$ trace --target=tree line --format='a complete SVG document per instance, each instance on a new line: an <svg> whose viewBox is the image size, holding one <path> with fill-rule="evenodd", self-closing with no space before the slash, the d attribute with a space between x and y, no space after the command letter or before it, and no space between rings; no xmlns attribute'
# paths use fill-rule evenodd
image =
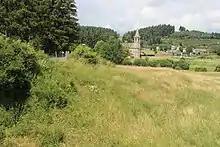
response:
<svg viewBox="0 0 220 147"><path fill-rule="evenodd" d="M119 36L115 30L100 27L86 26L81 26L78 24L77 13L77 8L74 0L33 0L29 1L17 0L0 0L0 33L5 35L7 37L20 40L24 42L30 43L37 48L44 50L46 54L54 55L55 51L59 52L60 51L74 50L77 45L81 44L85 44L93 48L97 42L101 40L106 41L111 37L118 38Z"/></svg>
<svg viewBox="0 0 220 147"><path fill-rule="evenodd" d="M161 24L163 25L152 26L139 29L139 34L140 32L142 43L142 47L145 44L151 45L154 44L160 44L161 42L161 38L167 36L169 36L175 32L175 27L171 25ZM135 30L131 31L130 31L124 34L123 39L124 42L128 42L131 43L133 42L133 38L135 34Z"/></svg>
<svg viewBox="0 0 220 147"><path fill-rule="evenodd" d="M101 27L87 26L81 26L80 28L79 39L81 44L85 44L92 48L94 47L97 42L102 40L103 41L108 41L111 37L118 38L119 38L119 34L115 31L111 29Z"/></svg>
<svg viewBox="0 0 220 147"><path fill-rule="evenodd" d="M77 8L74 0L33 0L29 1L19 0L1 0L0 11L0 33L1 33L8 37L21 40L25 42L31 43L35 46L45 51L45 53L51 54L57 51L64 50L62 51L68 50L71 44L75 43L78 39L79 26L77 16Z"/></svg>
<svg viewBox="0 0 220 147"><path fill-rule="evenodd" d="M152 46L150 45L161 44L162 42L162 38L167 38L167 37L171 38L182 39L220 39L220 33L213 32L211 33L203 32L195 30L189 30L183 26L180 26L179 28L179 32L175 32L175 27L169 24L168 25L164 24L160 24L162 25L153 26L142 28L139 31L139 32L141 36L141 43L142 47L146 47L148 45ZM123 35L123 41L126 42L131 43L133 42L133 38L136 30L132 30L134 31L129 31Z"/></svg>

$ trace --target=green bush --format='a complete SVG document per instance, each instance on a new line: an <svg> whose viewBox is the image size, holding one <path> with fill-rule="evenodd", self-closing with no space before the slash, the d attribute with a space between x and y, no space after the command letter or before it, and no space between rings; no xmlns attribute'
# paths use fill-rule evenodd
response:
<svg viewBox="0 0 220 147"><path fill-rule="evenodd" d="M220 49L216 49L218 50L216 52L219 57L220 55Z"/></svg>
<svg viewBox="0 0 220 147"><path fill-rule="evenodd" d="M188 63L184 60L180 60L175 62L174 61L173 68L175 69L188 70L190 69L190 64Z"/></svg>
<svg viewBox="0 0 220 147"><path fill-rule="evenodd" d="M125 61L122 62L122 65L132 65L133 64L131 60L127 58L123 60Z"/></svg>
<svg viewBox="0 0 220 147"><path fill-rule="evenodd" d="M157 66L164 67L168 67L172 68L173 64L173 61L168 59L164 59L162 60L157 60L157 61L159 65Z"/></svg>
<svg viewBox="0 0 220 147"><path fill-rule="evenodd" d="M129 52L123 47L120 40L118 39L112 38L112 37L106 42L98 42L96 46L95 45L95 49L99 55L103 58L112 62L116 64L122 64L123 60L127 57Z"/></svg>
<svg viewBox="0 0 220 147"><path fill-rule="evenodd" d="M179 66L177 66L173 69L177 70L181 70L183 69Z"/></svg>
<svg viewBox="0 0 220 147"><path fill-rule="evenodd" d="M216 72L220 72L220 65L217 65L215 71Z"/></svg>
<svg viewBox="0 0 220 147"><path fill-rule="evenodd" d="M0 105L2 105L8 108L14 105L19 105L24 103L29 96L31 87L31 82L34 77L40 73L40 66L38 62L38 58L34 49L27 45L18 41L14 41L0 36L0 97L1 97L0 101Z"/></svg>
<svg viewBox="0 0 220 147"><path fill-rule="evenodd" d="M148 66L148 62L144 59L135 59L133 63L133 65L138 66Z"/></svg>
<svg viewBox="0 0 220 147"><path fill-rule="evenodd" d="M83 45L79 45L71 54L70 56L76 59L83 59L80 61L82 61L87 64L98 64L98 60L96 52L93 52L91 48L87 46Z"/></svg>
<svg viewBox="0 0 220 147"><path fill-rule="evenodd" d="M201 67L196 67L195 70L195 72L207 72L208 71L207 68Z"/></svg>
<svg viewBox="0 0 220 147"><path fill-rule="evenodd" d="M157 60L150 60L149 62L149 66L152 67L157 67L159 63L158 62Z"/></svg>

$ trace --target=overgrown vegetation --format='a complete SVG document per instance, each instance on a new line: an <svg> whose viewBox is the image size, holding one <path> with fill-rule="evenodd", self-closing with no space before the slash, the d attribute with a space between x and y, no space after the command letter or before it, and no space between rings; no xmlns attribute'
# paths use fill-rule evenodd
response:
<svg viewBox="0 0 220 147"><path fill-rule="evenodd" d="M194 73L175 71L194 69L198 72L205 72L215 67L215 72L220 72L220 66L216 66L218 59L214 63L212 57L203 56L199 59L194 60L154 59L132 59L126 58L130 54L127 48L123 47L117 33L110 29L86 26L79 27L77 22L75 0L45 0L41 1L37 0L28 1L2 0L0 8L0 31L5 37L0 36L0 146L31 146L53 147L64 146L101 146L127 147L158 146L218 146L220 141L220 115L219 102L220 79L218 73ZM194 47L190 43L183 45L182 40L190 38L194 41L206 38L212 39L212 43L201 45L205 47L217 47L212 51L218 54L218 44L215 39L219 39L219 33L206 34L194 31L189 31L181 25L180 33L175 33L175 27L167 24L140 29L140 33L143 38L142 46L150 45L156 55L158 51L156 44L160 44L163 51L169 50L169 46L175 44L172 39L180 38L181 42L176 42L181 46L180 50L187 47L185 52L189 55ZM53 60L33 47L43 50L48 54L54 54L54 52L72 50L70 57L66 60ZM123 41L133 42L134 31L124 34ZM168 67L166 68L139 68L134 66ZM116 64L130 65L132 66L115 66ZM203 64L211 66L208 70ZM171 71L169 68L177 69ZM78 37L79 28L81 29ZM18 39L22 41L11 40ZM201 34L196 37L197 33Z"/></svg>
<svg viewBox="0 0 220 147"><path fill-rule="evenodd" d="M196 67L195 70L197 72L207 72L208 71L207 68L201 67Z"/></svg>
<svg viewBox="0 0 220 147"><path fill-rule="evenodd" d="M34 52L34 50L27 45L18 41L14 41L10 39L6 39L1 36L0 37L0 97L1 97L0 101L0 105L1 105L8 109L13 106L18 105L22 105L30 95L31 83L32 79L38 74L40 73L40 69L39 65L37 61L38 60Z"/></svg>
<svg viewBox="0 0 220 147"><path fill-rule="evenodd" d="M215 69L215 72L220 72L220 65L217 65Z"/></svg>
<svg viewBox="0 0 220 147"><path fill-rule="evenodd" d="M146 66L155 67L164 67L171 68L179 70L189 70L190 68L190 64L184 60L174 61L170 59L154 59L149 60L148 58L144 59L135 59L132 63L132 60L127 58L122 62L124 66L125 65L130 65L139 66L148 67Z"/></svg>
<svg viewBox="0 0 220 147"><path fill-rule="evenodd" d="M85 45L80 45L72 52L71 57L75 58L75 59L83 61L84 63L91 64L96 64L98 63L98 59L97 54L96 52L93 52L91 48Z"/></svg>
<svg viewBox="0 0 220 147"><path fill-rule="evenodd" d="M207 139L207 136L216 137L219 131L218 126L219 115L211 116L209 111L217 113L219 100L217 92L218 86L218 78L206 75L190 74L167 69L141 70L130 67L132 69L115 68L104 66L99 66L96 68L90 68L91 66L86 64L82 64L70 59L71 60L54 62L47 60L41 60L39 63L42 69L40 74L32 81L31 95L25 106L25 110L15 125L8 127L1 127L1 142L5 145L17 146L21 144L25 146L63 146L142 146L146 145L159 146L167 145L174 146L185 146L192 143L192 136L199 134L201 136L193 138L193 143L199 146L205 144L215 144L212 139ZM9 122L11 112L0 108L0 123L2 125ZM201 131L209 129L211 133L207 135L206 131ZM210 87L210 89L204 88L202 85ZM196 106L204 105L206 108ZM185 141L177 141L183 139ZM204 80L209 80L203 83Z"/></svg>

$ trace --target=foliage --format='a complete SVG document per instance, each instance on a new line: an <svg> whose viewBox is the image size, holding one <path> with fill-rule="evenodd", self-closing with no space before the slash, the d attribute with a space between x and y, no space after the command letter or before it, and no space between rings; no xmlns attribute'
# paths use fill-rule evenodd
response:
<svg viewBox="0 0 220 147"><path fill-rule="evenodd" d="M152 67L157 67L158 65L158 61L156 60L150 60L149 62L149 66Z"/></svg>
<svg viewBox="0 0 220 147"><path fill-rule="evenodd" d="M215 69L215 72L220 72L220 65L217 65Z"/></svg>
<svg viewBox="0 0 220 147"><path fill-rule="evenodd" d="M99 27L87 26L81 26L80 28L80 32L79 36L80 38L80 42L81 44L85 44L92 48L94 48L97 42L102 40L103 41L108 41L111 37L118 38L119 36L116 31L115 31L111 29Z"/></svg>
<svg viewBox="0 0 220 147"><path fill-rule="evenodd" d="M5 39L2 37L0 37L0 95L1 99L0 100L0 104L8 108L12 106L13 105L21 104L25 102L25 100L29 97L31 86L31 82L34 77L38 74L40 73L40 67L38 62L38 58L36 55L34 50L27 45L22 43L18 41L14 41L9 39Z"/></svg>
<svg viewBox="0 0 220 147"><path fill-rule="evenodd" d="M174 62L173 67L175 69L188 70L190 69L190 64L184 60L182 59L178 61L176 61Z"/></svg>
<svg viewBox="0 0 220 147"><path fill-rule="evenodd" d="M52 54L56 51L60 51L60 50L64 51L68 50L72 43L75 43L78 38L78 25L76 16L77 16L76 8L74 0L69 0L61 1L63 0L52 1L46 0L40 1L36 0L26 1L16 0L18 1L10 0L2 0L0 8L0 21L1 19L0 33L4 34L8 37L12 37L17 39L21 39L23 41L30 42L37 47L41 49L44 49L45 53Z"/></svg>
<svg viewBox="0 0 220 147"><path fill-rule="evenodd" d="M87 46L83 45L79 45L71 54L71 56L75 58L76 59L85 59L82 61L84 61L89 64L96 64L98 63L98 59L95 51L94 53L91 48Z"/></svg>
<svg viewBox="0 0 220 147"><path fill-rule="evenodd" d="M138 66L148 66L148 64L147 60L143 59L135 59L133 63L133 65Z"/></svg>
<svg viewBox="0 0 220 147"><path fill-rule="evenodd" d="M141 39L143 42L147 42L147 44L151 45L154 44L160 44L161 42L161 37L169 36L170 34L174 33L175 29L175 27L170 25L159 25L157 26L152 26L144 28L139 29L139 34L140 32ZM126 41L131 43L133 42L133 38L135 34L135 30L131 31L130 31L124 34L123 39L123 41ZM141 43L144 44L145 44L145 43Z"/></svg>
<svg viewBox="0 0 220 147"><path fill-rule="evenodd" d="M125 58L122 63L124 65L132 65L133 64L131 60L132 59L126 58Z"/></svg>
<svg viewBox="0 0 220 147"><path fill-rule="evenodd" d="M197 39L219 39L220 37L220 33L207 33L199 31L194 30L190 31L183 31L185 30L182 31L173 33L171 36L173 38L188 39L194 39L192 38Z"/></svg>
<svg viewBox="0 0 220 147"><path fill-rule="evenodd" d="M102 51L101 50L105 47L105 42L101 40L102 41L98 41L94 47L94 51L98 53Z"/></svg>
<svg viewBox="0 0 220 147"><path fill-rule="evenodd" d="M121 64L126 57L127 57L128 53L126 50L122 45L120 40L118 39L114 39L116 38L111 37L108 41L103 43L102 41L102 43L98 42L98 44L97 44L95 49L96 49L99 55L103 58L112 62L116 64ZM98 45L99 47L99 48L97 47Z"/></svg>
<svg viewBox="0 0 220 147"><path fill-rule="evenodd" d="M3 128L0 124L0 145L2 146L5 136L6 138L5 131L4 126Z"/></svg>
<svg viewBox="0 0 220 147"><path fill-rule="evenodd" d="M195 72L207 72L208 71L207 68L201 67L196 67L195 70Z"/></svg>
<svg viewBox="0 0 220 147"><path fill-rule="evenodd" d="M175 61L173 61L169 59L162 59L164 60L160 59L162 60L158 60L158 63L160 67L170 67L171 68L174 62Z"/></svg>
<svg viewBox="0 0 220 147"><path fill-rule="evenodd" d="M193 48L194 47L190 46L186 48L186 51L187 55L190 55L191 52L192 54L193 50Z"/></svg>
<svg viewBox="0 0 220 147"><path fill-rule="evenodd" d="M60 131L54 130L56 131L45 132L47 133L43 134L41 146L58 146L56 147L60 146L61 142L62 144L64 140L64 133Z"/></svg>
<svg viewBox="0 0 220 147"><path fill-rule="evenodd" d="M200 80L196 79L199 74L184 72L175 72L167 69L153 70L134 68L113 68L105 66L100 66L96 69L92 68L88 65L78 63L72 60L54 62L51 69L47 69L33 81L32 94L27 106L27 110L20 118L18 123L2 131L4 134L4 142L11 142L12 146L126 146L130 147L135 146L192 146L217 145L213 138L217 138L220 131L219 120L219 106L218 91L213 89L219 89L218 80L214 75L199 75ZM68 100L68 105L64 109L44 107L43 95L39 95L36 91L50 91L52 90L56 96L60 92ZM77 88L77 93L74 87L69 87L72 81ZM182 122L184 119L188 123L174 123L172 122ZM215 117L211 116L209 112L216 113ZM153 129L149 132L149 127ZM208 86L210 88L203 88Z"/></svg>
<svg viewBox="0 0 220 147"><path fill-rule="evenodd" d="M220 49L219 47L216 51L217 55L220 56Z"/></svg>
<svg viewBox="0 0 220 147"><path fill-rule="evenodd" d="M184 26L180 26L179 31L181 32L186 31L186 28Z"/></svg>

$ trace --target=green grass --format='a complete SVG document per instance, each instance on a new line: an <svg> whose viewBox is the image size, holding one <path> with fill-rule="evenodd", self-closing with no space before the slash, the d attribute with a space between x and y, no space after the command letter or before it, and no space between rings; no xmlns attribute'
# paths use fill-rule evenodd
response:
<svg viewBox="0 0 220 147"><path fill-rule="evenodd" d="M32 96L28 103L30 106L27 113L23 114L17 125L6 129L4 142L5 146L20 146L25 147L52 146L101 147L134 147L153 146L157 147L166 146L180 146L184 147L199 146L220 146L220 109L219 105L220 101L220 74L203 74L184 71L177 71L170 69L162 68L142 68L130 67L126 68L122 67L111 67L99 65L95 67L78 63L72 60L66 61L57 61L54 66L57 67L52 71L46 73L45 77L39 77L35 82L36 86L31 91L42 90L57 90L63 93L68 100L69 104L65 109L45 109L38 100L37 95ZM75 88L67 87L63 88L55 85L58 83L63 83L60 85L67 85L71 81L75 82Z"/></svg>
<svg viewBox="0 0 220 147"><path fill-rule="evenodd" d="M214 72L214 71L216 67L216 66L220 64L220 58L217 56L208 56L212 58L208 59L200 59L196 57L188 58L190 59L186 58L186 61L190 63L190 70L193 71L197 67L202 67L207 68L208 72ZM157 55L153 57L148 57L151 59L159 60L164 59L170 59L174 61L178 61L180 59L179 57L175 57L170 55L160 55L163 53L161 53L157 54Z"/></svg>
<svg viewBox="0 0 220 147"><path fill-rule="evenodd" d="M220 59L195 59L190 61L191 69L192 70L193 70L197 67L204 67L208 69L208 71L213 72L214 72L214 71L216 67L216 66L220 64Z"/></svg>
<svg viewBox="0 0 220 147"><path fill-rule="evenodd" d="M167 39L163 39L164 44L165 43L170 43L171 41L173 45L179 45L181 42L184 46L185 45L195 46L203 49L212 49L212 47L216 47L218 44L216 43L220 43L220 41L217 39L176 39L171 38Z"/></svg>

